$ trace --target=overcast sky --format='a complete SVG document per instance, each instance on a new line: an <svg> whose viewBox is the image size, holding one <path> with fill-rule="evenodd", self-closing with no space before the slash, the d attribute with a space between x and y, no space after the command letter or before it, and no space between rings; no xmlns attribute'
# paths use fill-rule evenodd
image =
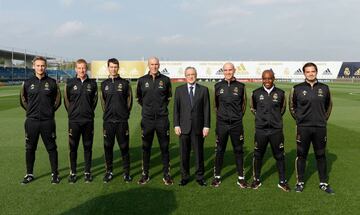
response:
<svg viewBox="0 0 360 215"><path fill-rule="evenodd" d="M138 1L134 0L112 1L88 0L35 0L31 1L9 0L0 0L0 49L11 48L50 54L68 59L84 58L88 60L105 60L111 57L116 57L122 60L138 60L152 56L157 56L163 60L313 60L360 61L360 1L356 0L223 0L166 0Z"/></svg>

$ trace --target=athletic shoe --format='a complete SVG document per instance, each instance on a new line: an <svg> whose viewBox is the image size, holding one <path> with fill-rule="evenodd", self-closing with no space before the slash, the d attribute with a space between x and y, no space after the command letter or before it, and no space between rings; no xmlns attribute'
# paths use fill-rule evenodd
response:
<svg viewBox="0 0 360 215"><path fill-rule="evenodd" d="M33 175L34 174L26 174L24 177L23 182L22 180L21 184L27 184L31 182L35 179Z"/></svg>
<svg viewBox="0 0 360 215"><path fill-rule="evenodd" d="M77 181L77 177L76 174L71 173L68 178L68 182L71 184L73 184Z"/></svg>
<svg viewBox="0 0 360 215"><path fill-rule="evenodd" d="M277 186L281 189L286 192L290 192L290 188L287 182L288 181L280 181L280 182Z"/></svg>
<svg viewBox="0 0 360 215"><path fill-rule="evenodd" d="M113 178L113 173L111 172L106 172L103 179L103 182L106 183L110 182Z"/></svg>
<svg viewBox="0 0 360 215"><path fill-rule="evenodd" d="M201 180L196 180L196 181L199 185L203 187L207 186L206 181L203 179L199 179Z"/></svg>
<svg viewBox="0 0 360 215"><path fill-rule="evenodd" d="M170 175L167 175L163 177L163 181L165 185L172 185L174 183Z"/></svg>
<svg viewBox="0 0 360 215"><path fill-rule="evenodd" d="M219 187L221 183L221 179L222 178L218 177L215 176L211 184L211 186L215 187Z"/></svg>
<svg viewBox="0 0 360 215"><path fill-rule="evenodd" d="M139 184L143 185L148 183L150 179L148 175L142 175L138 182L138 184Z"/></svg>
<svg viewBox="0 0 360 215"><path fill-rule="evenodd" d="M238 179L237 182L237 186L238 184L240 188L248 188L248 185L246 181L244 180L246 179Z"/></svg>
<svg viewBox="0 0 360 215"><path fill-rule="evenodd" d="M331 188L329 184L325 183L321 183L319 186L319 188L329 194L333 194L331 195L335 194L335 193L332 188Z"/></svg>
<svg viewBox="0 0 360 215"><path fill-rule="evenodd" d="M123 178L124 182L128 183L132 181L132 179L130 175L128 174L124 174Z"/></svg>
<svg viewBox="0 0 360 215"><path fill-rule="evenodd" d="M304 182L298 182L295 187L295 191L298 192L302 192L304 189Z"/></svg>
<svg viewBox="0 0 360 215"><path fill-rule="evenodd" d="M180 184L179 182L179 186L185 186L189 183L189 179L181 179Z"/></svg>
<svg viewBox="0 0 360 215"><path fill-rule="evenodd" d="M57 173L52 173L51 176L51 184L59 184L60 182L60 178L59 178Z"/></svg>
<svg viewBox="0 0 360 215"><path fill-rule="evenodd" d="M93 179L91 173L85 173L84 176L85 183L90 183Z"/></svg>
<svg viewBox="0 0 360 215"><path fill-rule="evenodd" d="M261 180L257 180L255 178L251 184L251 188L256 190L257 189L262 185L260 181Z"/></svg>

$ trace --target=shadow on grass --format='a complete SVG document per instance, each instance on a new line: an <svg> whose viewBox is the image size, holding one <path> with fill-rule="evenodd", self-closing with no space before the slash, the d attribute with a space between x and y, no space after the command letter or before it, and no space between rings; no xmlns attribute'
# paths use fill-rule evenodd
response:
<svg viewBox="0 0 360 215"><path fill-rule="evenodd" d="M62 215L77 214L142 214L150 214L163 215L172 213L177 207L176 199L174 191L143 187L144 188L137 188L96 197L85 202L76 207L62 213Z"/></svg>
<svg viewBox="0 0 360 215"><path fill-rule="evenodd" d="M289 152L285 154L285 159L286 171L285 169L286 178L289 182L294 176L296 178L295 162L296 156L296 150L294 149ZM279 174L276 165L276 161L273 157L271 150L268 149L265 154L263 160L263 168L266 162L272 162L270 169L261 172L261 177L260 175L262 181L266 181L268 178L274 174ZM317 173L317 165L314 153L309 153L306 166L304 182L306 183L310 178L313 174ZM329 176L332 170L332 166L337 159L336 155L327 151L326 153L327 163L327 170ZM252 178L252 168L251 164L253 156L251 152L246 158L245 163L248 164L248 170L246 174L246 178ZM277 183L278 181L273 182Z"/></svg>
<svg viewBox="0 0 360 215"><path fill-rule="evenodd" d="M317 173L318 172L317 167L317 162L315 158L315 154L310 152L307 158L304 180L305 183L309 180L312 175ZM294 176L296 181L295 158L296 160L296 150L292 150L288 155L288 159L287 160L291 159L289 163L293 165L287 165L287 167L290 167L287 172L287 176L289 176L289 181ZM331 177L331 172L333 164L335 163L338 157L334 154L328 151L326 152L327 166L327 172L329 177Z"/></svg>
<svg viewBox="0 0 360 215"><path fill-rule="evenodd" d="M286 176L287 180L289 181L294 177L296 178L295 162L296 156L296 150L294 149L285 154ZM272 161L273 163L270 168L264 172L261 173L261 179L262 181L266 181L271 175L275 174L279 173L278 172L275 159L273 159L271 152L267 152L264 157L264 161L263 164L267 161L271 162ZM317 173L317 165L314 153L309 153L306 166L304 182L307 182L313 174ZM331 172L332 166L335 162L337 160L337 156L335 154L327 152L326 154L327 160L327 171L329 175ZM273 182L277 184L278 181Z"/></svg>
<svg viewBox="0 0 360 215"><path fill-rule="evenodd" d="M129 148L130 158L130 173L132 177L136 176L141 175L142 171L142 150L141 129L138 125L132 132L133 134L130 138L130 144ZM162 175L162 168L158 171L151 172L152 169L159 169L158 166L162 166L160 150L156 134L154 139L151 153L150 168L150 176L154 177L158 175ZM114 178L123 175L122 160L121 154L117 140L115 139L114 149L113 154L113 160ZM94 158L92 158L92 166L91 171L94 179L98 176L102 176L105 172L105 160L103 152L102 155ZM171 155L170 160L177 159L178 153L178 147L174 147L174 144L170 142L169 150ZM77 173L78 179L83 178L83 173L85 165L85 162L78 162L77 167ZM60 176L61 179L66 179L70 171L69 165L65 167L59 168ZM82 155L83 157L82 140L81 138L78 153L78 161ZM48 177L52 172L48 172L43 174L36 176L36 178ZM67 154L70 152L66 149L65 153ZM61 164L58 166L62 166Z"/></svg>

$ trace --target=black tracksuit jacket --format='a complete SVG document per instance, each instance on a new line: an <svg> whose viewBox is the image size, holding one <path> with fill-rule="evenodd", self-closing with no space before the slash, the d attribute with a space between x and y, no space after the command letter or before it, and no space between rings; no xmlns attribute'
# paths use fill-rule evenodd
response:
<svg viewBox="0 0 360 215"><path fill-rule="evenodd" d="M158 72L154 79L153 79L152 75L148 74L143 76L138 80L136 97L138 102L142 107L142 117L148 119L155 119L169 116L168 115L168 105L169 101L172 96L172 91L170 78Z"/></svg>
<svg viewBox="0 0 360 215"><path fill-rule="evenodd" d="M285 93L284 91L274 86L270 94L265 90L263 86L252 92L250 105L251 109L255 116L255 127L258 129L283 129L283 123L282 116L285 112L286 108L286 104Z"/></svg>
<svg viewBox="0 0 360 215"><path fill-rule="evenodd" d="M73 78L68 80L65 86L64 95L64 101L65 107L68 112L69 121L76 122L80 122L93 121L94 117L94 111L96 107L98 99L97 86L96 80L87 78L83 82L78 78Z"/></svg>
<svg viewBox="0 0 360 215"><path fill-rule="evenodd" d="M238 121L242 121L242 119L246 109L246 96L245 85L234 78L230 83L225 80L223 80L215 84L215 104L217 116L217 120L229 123Z"/></svg>
<svg viewBox="0 0 360 215"><path fill-rule="evenodd" d="M21 105L26 111L26 116L28 119L44 121L54 119L54 114L61 104L61 95L59 87L54 79L51 78L46 75L40 79L34 76L24 82L21 89L20 96L20 101Z"/></svg>
<svg viewBox="0 0 360 215"><path fill-rule="evenodd" d="M127 122L129 118L132 105L133 98L132 93L130 82L118 76L114 78L109 78L105 80L101 83L101 102L104 113L103 118L104 122L115 122L113 123L122 122Z"/></svg>
<svg viewBox="0 0 360 215"><path fill-rule="evenodd" d="M330 115L332 108L332 102L329 87L325 84L321 83L317 81L312 87L309 83L305 82L295 85L292 90L290 95L289 102L289 106L291 114L296 121L297 126L310 127L326 127L327 121Z"/></svg>

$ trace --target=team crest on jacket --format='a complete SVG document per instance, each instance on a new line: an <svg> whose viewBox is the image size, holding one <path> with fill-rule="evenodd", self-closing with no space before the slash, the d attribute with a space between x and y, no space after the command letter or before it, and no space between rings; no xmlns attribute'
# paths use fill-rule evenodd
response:
<svg viewBox="0 0 360 215"><path fill-rule="evenodd" d="M278 95L279 94L275 93L273 95L273 102L278 102Z"/></svg>
<svg viewBox="0 0 360 215"><path fill-rule="evenodd" d="M73 90L76 91L78 89L76 85L74 85Z"/></svg>
<svg viewBox="0 0 360 215"><path fill-rule="evenodd" d="M149 83L147 81L145 84L145 88L148 88L149 87Z"/></svg>
<svg viewBox="0 0 360 215"><path fill-rule="evenodd" d="M159 88L163 88L164 84L164 83L161 79L159 82Z"/></svg>
<svg viewBox="0 0 360 215"><path fill-rule="evenodd" d="M45 86L45 90L49 90L49 85L47 81L44 86Z"/></svg>
<svg viewBox="0 0 360 215"><path fill-rule="evenodd" d="M239 91L238 87L235 87L233 91L233 95L238 95L238 91Z"/></svg>
<svg viewBox="0 0 360 215"><path fill-rule="evenodd" d="M264 100L264 96L261 94L259 98L259 100Z"/></svg>
<svg viewBox="0 0 360 215"><path fill-rule="evenodd" d="M105 91L108 91L109 90L109 86L107 84L105 87Z"/></svg>
<svg viewBox="0 0 360 215"><path fill-rule="evenodd" d="M318 91L318 95L319 97L323 97L323 90L320 88Z"/></svg>
<svg viewBox="0 0 360 215"><path fill-rule="evenodd" d="M117 88L117 91L122 91L123 89L123 87L121 83L120 83Z"/></svg>
<svg viewBox="0 0 360 215"><path fill-rule="evenodd" d="M220 90L219 94L223 94L224 93L224 89L220 89Z"/></svg>
<svg viewBox="0 0 360 215"><path fill-rule="evenodd" d="M306 96L307 92L305 89L302 93L305 97Z"/></svg>
<svg viewBox="0 0 360 215"><path fill-rule="evenodd" d="M33 84L31 84L30 88L32 91L35 87L35 85Z"/></svg>
<svg viewBox="0 0 360 215"><path fill-rule="evenodd" d="M87 84L87 91L89 91L90 93L91 89L91 85L89 84Z"/></svg>
<svg viewBox="0 0 360 215"><path fill-rule="evenodd" d="M282 141L279 146L280 149L284 148L284 143Z"/></svg>

